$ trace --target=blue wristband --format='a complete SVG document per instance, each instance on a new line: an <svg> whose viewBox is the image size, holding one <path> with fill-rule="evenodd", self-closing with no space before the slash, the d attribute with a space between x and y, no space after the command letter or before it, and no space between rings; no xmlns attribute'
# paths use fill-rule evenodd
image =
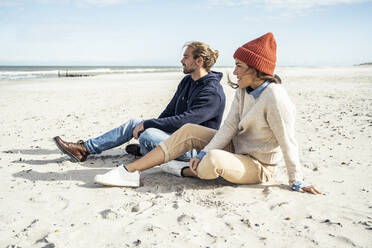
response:
<svg viewBox="0 0 372 248"><path fill-rule="evenodd" d="M299 191L301 188L306 187L311 185L307 183L302 181L296 181L292 184L291 189L294 191Z"/></svg>
<svg viewBox="0 0 372 248"><path fill-rule="evenodd" d="M197 155L196 157L200 159L201 161L203 158L206 154L206 152L202 151L200 151Z"/></svg>

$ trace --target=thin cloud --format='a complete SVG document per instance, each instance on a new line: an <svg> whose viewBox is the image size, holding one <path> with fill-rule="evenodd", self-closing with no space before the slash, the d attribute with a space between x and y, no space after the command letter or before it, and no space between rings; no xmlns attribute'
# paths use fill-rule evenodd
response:
<svg viewBox="0 0 372 248"><path fill-rule="evenodd" d="M111 5L117 5L126 4L132 1L128 0L74 0L76 1L72 1L77 4L90 5L96 5L100 6Z"/></svg>
<svg viewBox="0 0 372 248"><path fill-rule="evenodd" d="M271 13L275 13L275 15L269 14L268 18L280 20L285 19L290 19L295 18L299 16L305 16L315 12L321 11L324 7L328 6L364 3L368 2L372 2L372 0L207 0L207 4L209 8L218 7L236 7L255 6L260 8L264 11Z"/></svg>
<svg viewBox="0 0 372 248"><path fill-rule="evenodd" d="M260 0L207 0L208 6L226 6L230 7L254 5L262 6L266 9L271 10L283 10L286 12L290 11L291 13L285 13L285 15L291 15L301 13L306 10L312 9L324 6L338 5L343 4L355 4L368 2L372 2L372 0Z"/></svg>
<svg viewBox="0 0 372 248"><path fill-rule="evenodd" d="M121 5L130 3L135 2L143 2L147 0L5 0L0 2L0 6L21 6L25 4L36 4L34 3L47 5L50 4L70 4L78 6L100 6L117 5Z"/></svg>
<svg viewBox="0 0 372 248"><path fill-rule="evenodd" d="M308 9L320 6L326 6L344 4L354 4L366 2L371 2L371 0L265 0L264 2L266 6L282 8L300 9L301 10Z"/></svg>

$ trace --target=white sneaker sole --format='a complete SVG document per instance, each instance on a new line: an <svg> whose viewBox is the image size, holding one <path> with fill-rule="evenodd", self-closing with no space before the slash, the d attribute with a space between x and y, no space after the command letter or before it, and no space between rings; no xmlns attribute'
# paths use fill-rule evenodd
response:
<svg viewBox="0 0 372 248"><path fill-rule="evenodd" d="M94 181L95 183L107 186L111 186L126 187L139 187L140 185L140 183L139 182L129 181L126 182L124 186L124 184L116 184L103 181L100 180L96 178L94 178Z"/></svg>

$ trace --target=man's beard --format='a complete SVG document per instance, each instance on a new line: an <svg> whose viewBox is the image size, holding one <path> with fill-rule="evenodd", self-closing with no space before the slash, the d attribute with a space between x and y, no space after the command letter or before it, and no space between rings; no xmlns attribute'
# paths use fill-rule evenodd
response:
<svg viewBox="0 0 372 248"><path fill-rule="evenodd" d="M189 74L194 72L195 70L194 63L192 66L191 64L189 68L187 68L184 64L183 69L184 74Z"/></svg>
<svg viewBox="0 0 372 248"><path fill-rule="evenodd" d="M184 67L183 70L184 74L189 74L195 71L195 69L193 68L188 69Z"/></svg>

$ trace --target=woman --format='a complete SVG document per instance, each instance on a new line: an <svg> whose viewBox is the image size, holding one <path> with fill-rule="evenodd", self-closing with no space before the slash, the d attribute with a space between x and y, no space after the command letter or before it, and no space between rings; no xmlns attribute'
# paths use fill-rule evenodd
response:
<svg viewBox="0 0 372 248"><path fill-rule="evenodd" d="M295 108L281 84L280 78L274 74L276 59L276 43L272 33L268 33L239 47L234 54L235 66L234 74L238 80L237 84L233 84L238 88L229 113L221 129L217 131L199 125L187 124L174 133L152 151L140 159L127 165L118 167L103 175L95 176L95 182L105 185L118 186L139 186L139 171L141 171L172 160L189 150L193 148L199 151L198 155L190 161L188 166L181 162L162 164L163 170L181 176L192 176L204 179L214 179L220 176L233 183L242 184L255 184L269 181L274 173L275 166L284 158L288 174L289 182L293 190L302 192L306 191L315 194L320 193L315 187L304 182L299 160L298 147L294 136Z"/></svg>

